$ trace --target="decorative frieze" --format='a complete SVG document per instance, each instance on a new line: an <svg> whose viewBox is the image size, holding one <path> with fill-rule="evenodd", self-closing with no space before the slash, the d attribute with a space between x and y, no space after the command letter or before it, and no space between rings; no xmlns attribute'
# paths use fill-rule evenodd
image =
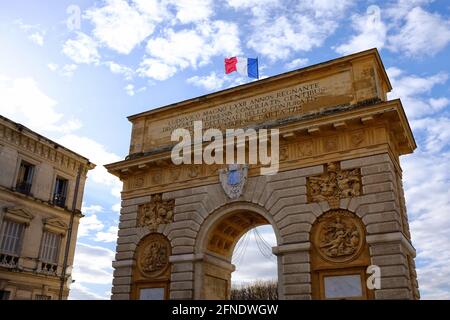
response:
<svg viewBox="0 0 450 320"><path fill-rule="evenodd" d="M318 202L327 201L331 208L339 208L340 199L358 196L362 194L361 176L359 168L351 170L340 170L338 163L328 163L326 169L325 173L319 176L315 176L307 178L308 202Z"/></svg>
<svg viewBox="0 0 450 320"><path fill-rule="evenodd" d="M173 216L175 203L175 199L167 200L162 200L162 194L156 194L152 196L151 202L146 203L138 206L138 226L143 226L148 227L150 231L156 231L159 225L169 223L173 221Z"/></svg>

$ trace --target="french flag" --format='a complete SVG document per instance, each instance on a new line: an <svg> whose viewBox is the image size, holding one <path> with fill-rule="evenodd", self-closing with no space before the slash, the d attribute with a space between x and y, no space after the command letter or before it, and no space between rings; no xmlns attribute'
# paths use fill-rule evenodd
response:
<svg viewBox="0 0 450 320"><path fill-rule="evenodd" d="M240 74L244 76L248 76L249 77L259 79L258 66L258 58L232 57L229 58L225 58L225 73L228 74L236 71Z"/></svg>

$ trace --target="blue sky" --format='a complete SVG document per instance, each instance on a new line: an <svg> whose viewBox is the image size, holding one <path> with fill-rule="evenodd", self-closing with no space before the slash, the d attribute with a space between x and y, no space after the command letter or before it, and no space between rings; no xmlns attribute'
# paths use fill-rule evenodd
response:
<svg viewBox="0 0 450 320"><path fill-rule="evenodd" d="M71 292L71 299L109 298L118 219L120 183L103 169L102 165L123 159L128 150L131 127L126 116L250 81L235 74L224 75L223 58L229 56L259 57L261 77L266 77L373 47L378 47L394 88L389 97L402 99L419 147L415 154L403 158L404 182L414 244L418 252L417 263L422 298L450 299L450 196L450 119L449 114L450 96L448 76L450 68L450 6L447 1L415 0L364 1L352 0L333 1L325 0L288 1L274 0L196 0L20 1L1 0L0 8L0 113L41 133L90 158L98 166L89 176L83 204L85 216L81 222L73 276L76 281ZM250 241L244 261L240 261L234 279L245 281L257 274L258 278L272 278L276 272L275 263L260 256L254 242ZM268 227L261 229L269 243L274 241Z"/></svg>

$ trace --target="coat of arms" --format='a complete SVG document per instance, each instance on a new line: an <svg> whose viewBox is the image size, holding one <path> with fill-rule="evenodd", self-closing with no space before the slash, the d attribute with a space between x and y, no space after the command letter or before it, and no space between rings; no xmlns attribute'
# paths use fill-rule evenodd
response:
<svg viewBox="0 0 450 320"><path fill-rule="evenodd" d="M247 178L248 166L246 165L230 164L227 169L223 169L219 170L219 177L223 188L228 197L233 200L239 198L243 191Z"/></svg>

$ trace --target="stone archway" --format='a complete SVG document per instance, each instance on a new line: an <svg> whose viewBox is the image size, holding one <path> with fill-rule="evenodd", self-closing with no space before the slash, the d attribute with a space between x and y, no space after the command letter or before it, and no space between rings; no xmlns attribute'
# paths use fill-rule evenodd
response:
<svg viewBox="0 0 450 320"><path fill-rule="evenodd" d="M231 284L231 275L235 268L231 261L234 249L240 238L247 232L256 227L264 225L271 225L279 244L281 240L277 227L271 215L267 212L263 208L253 204L242 202L235 202L218 209L207 218L200 229L196 245L196 252L204 258L196 264L195 285L195 290L194 295L196 299L229 299Z"/></svg>
<svg viewBox="0 0 450 320"><path fill-rule="evenodd" d="M391 87L377 50L370 50L299 70L142 113L129 117L133 125L129 155L123 160L105 167L123 181L122 202L112 294L112 299L133 299L132 290L137 283L132 276L136 264L135 255L148 234L158 234L166 238L170 246L167 296L171 299L227 298L233 267L230 260L232 250L240 236L248 229L258 225L271 224L278 241L272 252L278 257L279 299L316 299L314 273L317 269L314 260L318 256L310 237L314 222L330 210L345 209L359 217L365 228L365 262L357 267L362 268L369 263L379 266L382 274L381 287L372 291L374 299L417 299L419 295L414 264L415 251L411 242L402 183L400 156L413 152L416 146L400 100L386 99ZM191 132L193 119L204 121L203 129L267 129L279 131L278 171L270 176L262 172L263 164L250 164L236 171L235 164L178 163L172 162L171 151L175 145L170 133L179 126ZM148 281L157 283L159 275L147 274ZM343 261L341 266L351 267L351 261ZM242 106L247 106L249 112L243 111Z"/></svg>

